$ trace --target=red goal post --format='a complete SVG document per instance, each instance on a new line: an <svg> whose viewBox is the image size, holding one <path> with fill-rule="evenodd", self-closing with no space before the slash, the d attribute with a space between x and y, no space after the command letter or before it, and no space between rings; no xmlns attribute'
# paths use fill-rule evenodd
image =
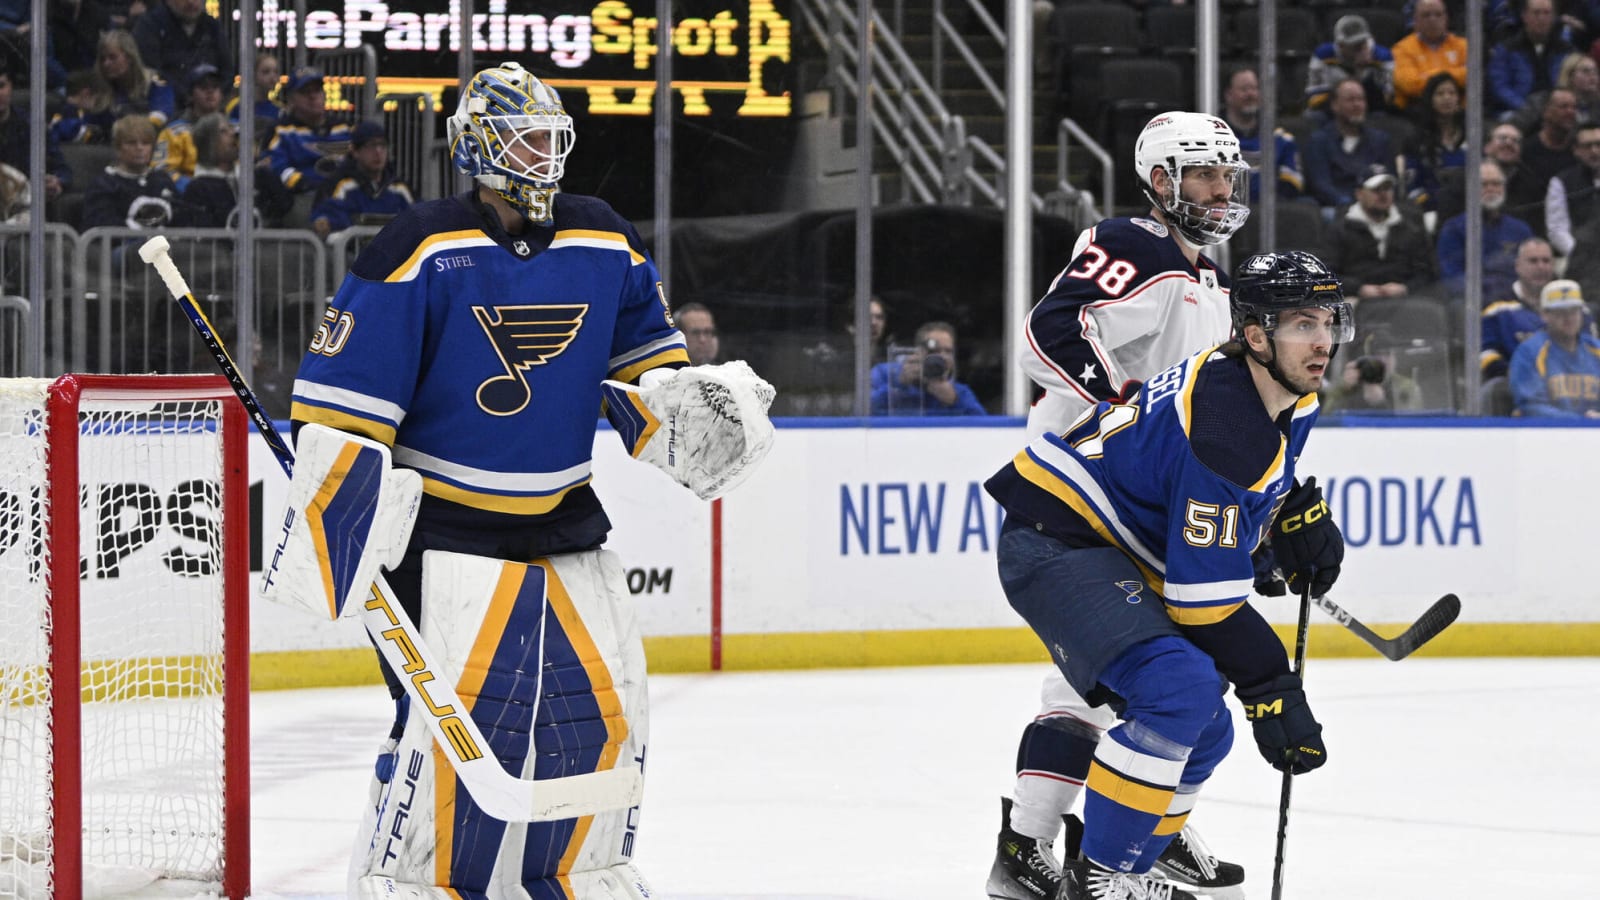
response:
<svg viewBox="0 0 1600 900"><path fill-rule="evenodd" d="M246 416L224 377L176 375L69 375L56 379L0 379L0 897L41 896L61 898L212 891L241 899L249 893L248 612L249 556Z"/></svg>

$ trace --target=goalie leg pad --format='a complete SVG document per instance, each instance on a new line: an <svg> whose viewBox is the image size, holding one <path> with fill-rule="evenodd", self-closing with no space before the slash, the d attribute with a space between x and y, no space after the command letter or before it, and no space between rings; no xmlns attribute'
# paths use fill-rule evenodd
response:
<svg viewBox="0 0 1600 900"><path fill-rule="evenodd" d="M422 489L420 476L414 471L392 468L389 447L369 439L316 424L303 426L297 441L297 456L278 543L262 576L262 595L267 599L332 618L357 614L381 568L397 566L402 558L415 521Z"/></svg>
<svg viewBox="0 0 1600 900"><path fill-rule="evenodd" d="M741 360L718 365L689 367L669 373L653 369L641 378L644 387L607 380L603 385L608 417L631 455L656 466L704 500L724 496L749 476L770 449L776 432L766 414L776 390Z"/></svg>
<svg viewBox="0 0 1600 900"><path fill-rule="evenodd" d="M648 729L643 651L623 569L612 552L596 551L542 559L528 565L431 550L424 554L421 631L488 743L493 756L513 774L536 781L644 764ZM433 742L424 719L412 710L399 743L396 770L372 828L357 841L353 893L375 890L390 882L421 890L445 889L496 896L568 897L555 887L565 883L577 898L634 897L622 885L642 896L649 891L630 864L639 818L638 806L567 820L510 824L487 816L453 775L448 760Z"/></svg>

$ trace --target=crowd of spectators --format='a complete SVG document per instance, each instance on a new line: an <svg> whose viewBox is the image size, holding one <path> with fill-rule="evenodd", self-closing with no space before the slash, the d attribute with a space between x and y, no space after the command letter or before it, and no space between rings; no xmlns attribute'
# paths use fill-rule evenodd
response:
<svg viewBox="0 0 1600 900"><path fill-rule="evenodd" d="M264 53L250 62L248 74L254 78L256 145L241 155L238 140L238 68L221 22L205 11L203 0L150 0L116 8L102 0L52 0L49 30L49 76L42 90L27 86L28 22L0 23L0 166L0 220L25 223L36 212L79 229L108 225L124 227L223 227L238 217L238 164L242 158L254 164L256 193L251 205L256 221L268 227L305 228L324 238L353 225L378 225L415 201L410 186L399 180L384 125L329 113L324 73L310 66L284 74L277 57ZM31 190L27 177L32 139L28 104L46 105L46 176L42 191ZM26 89L26 102L13 103L17 90Z"/></svg>

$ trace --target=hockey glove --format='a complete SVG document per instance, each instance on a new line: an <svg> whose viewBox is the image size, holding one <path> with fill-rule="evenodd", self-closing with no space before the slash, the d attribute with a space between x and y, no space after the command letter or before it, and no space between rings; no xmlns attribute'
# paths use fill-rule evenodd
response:
<svg viewBox="0 0 1600 900"><path fill-rule="evenodd" d="M1271 529L1272 550L1289 589L1298 593L1309 583L1311 597L1322 597L1338 579L1344 553L1344 540L1313 477L1293 488L1288 494L1281 510Z"/></svg>
<svg viewBox="0 0 1600 900"><path fill-rule="evenodd" d="M1263 542L1251 556L1254 569L1254 589L1257 594L1268 597L1281 597L1286 595L1287 589L1284 579L1277 570L1277 561L1270 544Z"/></svg>
<svg viewBox="0 0 1600 900"><path fill-rule="evenodd" d="M1251 722L1259 751L1269 764L1280 771L1295 774L1304 774L1323 765L1326 760L1326 751L1321 736L1321 726L1311 715L1300 677L1287 673L1254 688L1238 688L1236 692L1243 705L1247 719Z"/></svg>

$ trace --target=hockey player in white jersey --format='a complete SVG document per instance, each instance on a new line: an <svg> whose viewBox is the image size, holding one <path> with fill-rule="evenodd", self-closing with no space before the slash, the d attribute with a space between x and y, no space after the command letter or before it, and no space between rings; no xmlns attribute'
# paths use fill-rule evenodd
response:
<svg viewBox="0 0 1600 900"><path fill-rule="evenodd" d="M583 776L645 766L648 737L644 656L623 567L602 545L611 525L589 482L598 413L604 407L632 456L655 464L703 498L722 495L747 475L771 444L771 388L742 363L693 367L669 311L656 270L634 228L598 198L560 193L559 182L574 139L571 120L554 91L514 62L480 71L464 89L447 131L454 163L477 182L466 194L416 205L393 220L356 259L299 369L291 405L298 450L285 535L266 592L272 599L338 613L352 585L362 599L378 565L442 670L382 668L397 707L395 726L378 758L368 809L352 860L350 895L365 898L532 898L536 900L644 900L651 892L632 864L640 805L590 793L577 808L601 811L562 819L500 821L478 804L432 737L420 711L438 696L418 676L446 678L488 743L456 757L476 762L484 749L518 780L593 784Z"/></svg>
<svg viewBox="0 0 1600 900"><path fill-rule="evenodd" d="M1200 250L1227 240L1247 221L1247 167L1232 129L1220 117L1188 112L1166 112L1148 121L1135 145L1134 166L1151 209L1148 217L1106 219L1079 235L1072 258L1028 317L1021 367L1045 392L1029 412L1028 438L1065 431L1079 414L1099 401L1123 399L1147 379L1204 348L1226 342L1231 334L1228 277ZM1081 794L1097 744L1117 718L1108 705L1084 699L1053 666L1043 683L1041 712L1024 730L1019 746L1014 800L1002 800L1002 825L987 894L997 900L1048 900L1055 896L1061 870L1052 846ZM1174 881L1217 897L1237 896L1244 875L1240 866L1217 860L1187 826L1159 860L1155 870ZM1074 852L1076 820L1068 819L1067 856Z"/></svg>

